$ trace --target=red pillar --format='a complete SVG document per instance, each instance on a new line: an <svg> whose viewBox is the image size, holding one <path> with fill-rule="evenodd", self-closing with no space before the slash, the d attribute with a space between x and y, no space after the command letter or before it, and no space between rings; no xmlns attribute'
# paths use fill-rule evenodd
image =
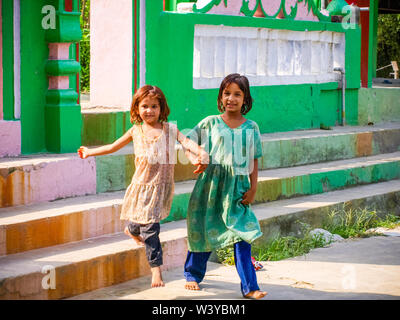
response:
<svg viewBox="0 0 400 320"><path fill-rule="evenodd" d="M73 8L73 0L65 0L65 11L70 12L72 12Z"/></svg>
<svg viewBox="0 0 400 320"><path fill-rule="evenodd" d="M369 54L369 11L360 11L361 37L361 86L367 88L368 86L368 76ZM347 3L351 4L353 3L359 7L363 8L364 7L370 7L370 0L346 0Z"/></svg>

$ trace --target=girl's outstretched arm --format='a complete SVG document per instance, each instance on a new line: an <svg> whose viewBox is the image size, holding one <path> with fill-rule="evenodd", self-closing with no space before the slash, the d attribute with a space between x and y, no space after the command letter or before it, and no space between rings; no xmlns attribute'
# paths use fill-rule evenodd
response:
<svg viewBox="0 0 400 320"><path fill-rule="evenodd" d="M111 144L106 145L99 147L90 149L86 147L82 146L78 149L78 154L80 158L84 159L90 156L96 156L108 154L112 153L120 149L132 141L132 136L130 130L128 130L125 134Z"/></svg>
<svg viewBox="0 0 400 320"><path fill-rule="evenodd" d="M248 191L244 193L243 198L241 202L246 205L251 204L253 201L254 203L257 188L258 172L258 159L254 159L253 166L253 171L249 174L250 180L250 188Z"/></svg>
<svg viewBox="0 0 400 320"><path fill-rule="evenodd" d="M208 165L209 161L209 156L207 152L195 142L188 138L184 135L177 129L177 139L181 144L186 155L189 160L193 165L198 166L194 173L200 173L204 171Z"/></svg>

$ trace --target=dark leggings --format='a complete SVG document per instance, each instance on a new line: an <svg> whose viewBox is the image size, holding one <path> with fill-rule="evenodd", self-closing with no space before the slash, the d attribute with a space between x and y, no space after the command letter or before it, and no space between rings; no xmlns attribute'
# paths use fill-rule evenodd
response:
<svg viewBox="0 0 400 320"><path fill-rule="evenodd" d="M133 236L137 236L141 235L144 241L145 245L146 254L150 267L157 267L163 265L162 254L162 248L161 243L159 238L160 228L160 224L156 223L144 224L131 223L127 226L129 231Z"/></svg>

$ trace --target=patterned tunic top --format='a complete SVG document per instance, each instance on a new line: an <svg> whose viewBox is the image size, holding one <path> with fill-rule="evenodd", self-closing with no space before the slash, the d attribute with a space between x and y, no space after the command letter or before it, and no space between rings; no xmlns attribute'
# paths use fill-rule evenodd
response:
<svg viewBox="0 0 400 320"><path fill-rule="evenodd" d="M244 193L250 189L249 175L252 171L253 160L262 157L261 137L258 126L254 121L248 119L239 127L232 129L223 121L220 115L205 117L188 135L198 143L205 144L205 149L210 155L210 163L205 171L199 175L189 201L187 217L188 239L188 249L192 252L207 252L230 245L243 240L250 243L262 235L259 223L250 205L245 205L241 203Z"/></svg>
<svg viewBox="0 0 400 320"><path fill-rule="evenodd" d="M163 123L162 134L153 140L149 140L144 134L141 125L135 125L130 129L133 140L135 157L135 172L125 194L120 217L123 220L129 220L133 222L142 224L155 223L167 217L170 211L174 192L174 167L176 163L176 156L175 145L177 138L177 129L176 125L169 123Z"/></svg>

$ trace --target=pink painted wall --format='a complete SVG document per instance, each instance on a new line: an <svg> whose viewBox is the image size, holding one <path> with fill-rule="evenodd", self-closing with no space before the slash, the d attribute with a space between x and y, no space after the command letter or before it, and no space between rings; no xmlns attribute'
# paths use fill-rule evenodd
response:
<svg viewBox="0 0 400 320"><path fill-rule="evenodd" d="M0 119L0 157L11 156L15 156L20 155L21 151L21 126L20 121L5 121Z"/></svg>
<svg viewBox="0 0 400 320"><path fill-rule="evenodd" d="M8 173L3 173L0 177L0 188L7 191L4 197L0 198L0 207L14 206L54 200L60 198L64 198L96 193L96 163L95 158L90 158L83 161L76 155L66 154L49 157L45 156L40 156L29 159L25 161L21 158L12 158L1 161L0 167L8 168ZM0 128L4 127L0 122Z"/></svg>
<svg viewBox="0 0 400 320"><path fill-rule="evenodd" d="M285 5L285 9L288 14L290 14L293 6L294 8L297 3L297 11L296 20L320 21L313 13L312 10L308 11L308 5L306 5L305 1L298 3L297 0L286 0ZM237 15L244 16L240 11L242 4L242 0L231 0L227 2L227 8L223 0L217 5L212 7L208 13L212 14L231 15ZM266 14L270 16L276 15L281 5L282 0L261 0L262 6ZM201 9L209 3L210 3L210 0L198 0L197 3L197 8ZM249 0L248 5L250 10L254 10L256 6L257 2L256 0Z"/></svg>
<svg viewBox="0 0 400 320"><path fill-rule="evenodd" d="M242 5L242 1L228 1L228 5L229 6L225 7L224 1L221 1L219 5L213 7L208 13L212 14L231 15L242 15L244 14L240 13L240 9ZM199 4L198 7L200 7ZM203 3L205 2L204 0Z"/></svg>
<svg viewBox="0 0 400 320"><path fill-rule="evenodd" d="M297 14L295 20L317 21L319 21L319 20L313 13L312 9L309 10L309 9L305 2L303 1L304 2L297 3ZM287 13L291 13L291 9L287 7L289 3L290 2L286 2L286 6L285 8ZM292 6L296 5L295 4L295 0L293 0Z"/></svg>
<svg viewBox="0 0 400 320"><path fill-rule="evenodd" d="M91 1L90 14L91 28L90 41L91 45L90 50L91 59L90 64L90 105L93 107L98 106L124 109L129 110L132 98L133 47L132 16L132 0L103 0L103 1Z"/></svg>

